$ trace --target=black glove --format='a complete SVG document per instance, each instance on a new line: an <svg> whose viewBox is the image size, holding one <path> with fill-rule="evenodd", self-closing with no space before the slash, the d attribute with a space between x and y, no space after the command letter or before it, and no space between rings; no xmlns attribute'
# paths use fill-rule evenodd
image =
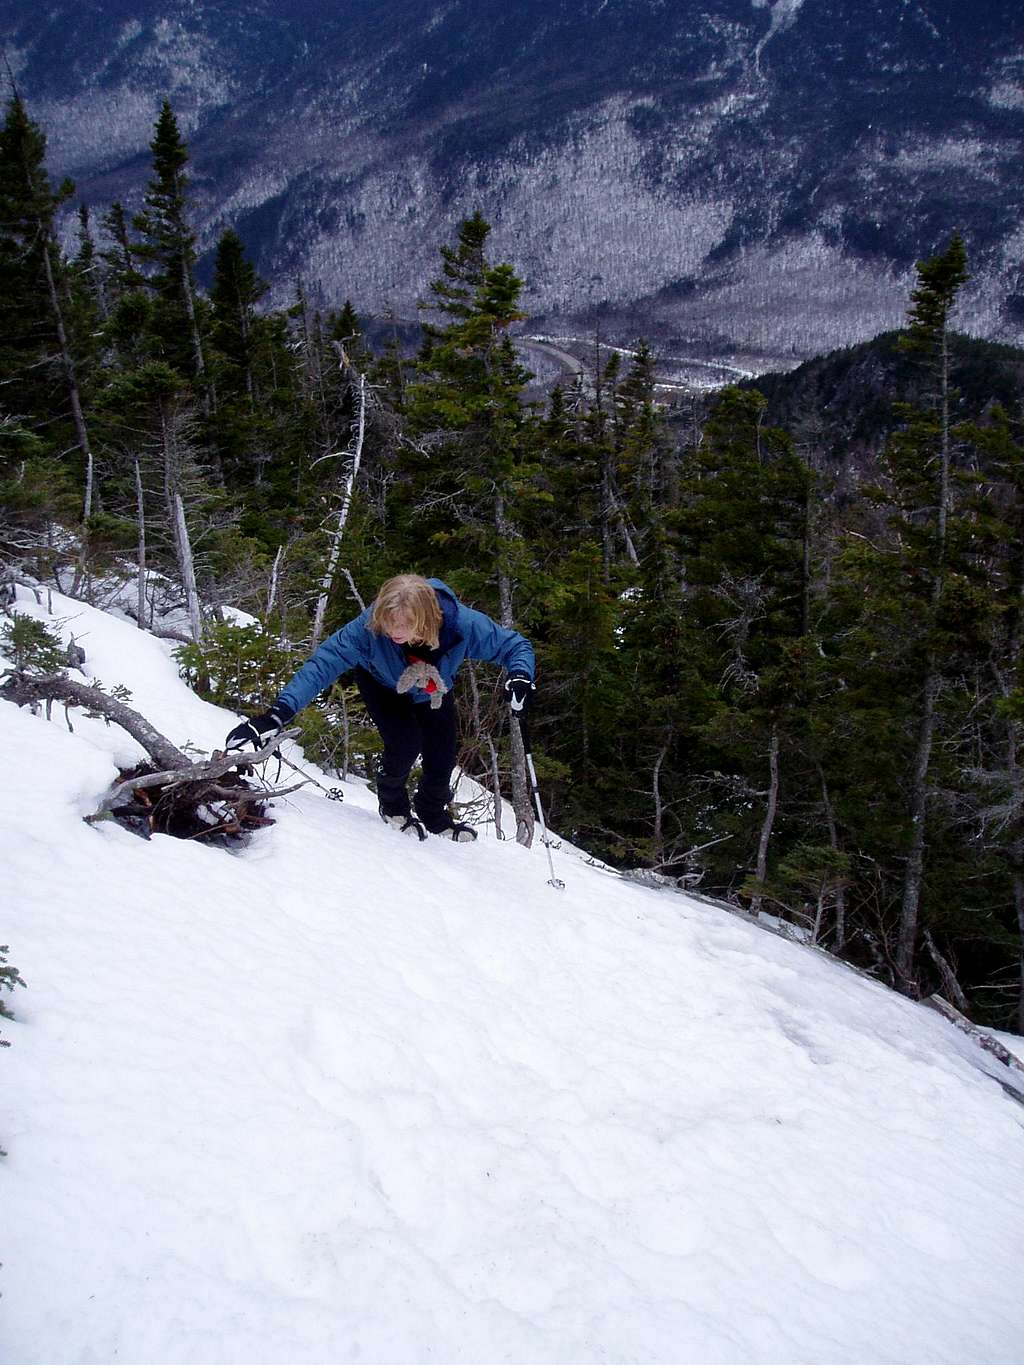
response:
<svg viewBox="0 0 1024 1365"><path fill-rule="evenodd" d="M535 690L535 685L532 680L524 676L513 676L506 679L504 686L505 694L512 713L518 716L523 715L528 710L532 700L532 694Z"/></svg>
<svg viewBox="0 0 1024 1365"><path fill-rule="evenodd" d="M225 750L243 749L247 744L251 744L254 750L259 750L271 739L275 737L291 718L284 708L276 704L267 711L259 714L235 727L228 735L225 742Z"/></svg>

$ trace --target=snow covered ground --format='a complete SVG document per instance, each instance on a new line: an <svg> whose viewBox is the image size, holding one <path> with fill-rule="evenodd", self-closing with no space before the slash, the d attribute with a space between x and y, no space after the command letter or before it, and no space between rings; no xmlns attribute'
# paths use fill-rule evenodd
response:
<svg viewBox="0 0 1024 1365"><path fill-rule="evenodd" d="M0 939L30 987L6 998L18 1013L0 1057L1 1359L8 1365L567 1365L1020 1365L1024 1335L1024 1108L1001 1090L977 1045L939 1018L828 960L704 903L626 883L565 847L554 854L565 891L550 889L545 854L483 836L476 845L406 841L379 822L371 793L351 781L341 805L310 788L279 803L276 824L241 855L81 821L136 744L118 730L75 713L70 734L58 707L49 722L0 701L2 888ZM169 645L78 603L54 600L87 653L87 673L131 688L135 705L180 746L218 747L234 717L199 701L178 680ZM27 594L18 609L46 617Z"/></svg>

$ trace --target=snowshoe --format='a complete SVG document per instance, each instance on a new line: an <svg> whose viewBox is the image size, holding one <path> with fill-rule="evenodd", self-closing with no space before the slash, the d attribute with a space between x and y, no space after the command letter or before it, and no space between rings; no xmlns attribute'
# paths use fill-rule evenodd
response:
<svg viewBox="0 0 1024 1365"><path fill-rule="evenodd" d="M415 836L419 841L425 841L427 836L422 824L412 814L402 815L404 814L388 815L381 811L381 819L402 834Z"/></svg>
<svg viewBox="0 0 1024 1365"><path fill-rule="evenodd" d="M466 823L453 823L449 828L440 831L441 837L446 837L457 842L472 842L478 838L476 830Z"/></svg>

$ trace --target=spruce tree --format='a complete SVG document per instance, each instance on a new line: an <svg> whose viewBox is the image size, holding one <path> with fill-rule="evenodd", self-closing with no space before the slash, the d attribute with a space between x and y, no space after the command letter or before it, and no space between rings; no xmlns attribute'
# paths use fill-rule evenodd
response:
<svg viewBox="0 0 1024 1365"><path fill-rule="evenodd" d="M109 363L116 369L142 365L148 360L161 358L163 347L153 328L155 304L136 259L136 244L132 239L129 217L122 203L116 200L101 220L103 238L99 253L105 314L102 336Z"/></svg>
<svg viewBox="0 0 1024 1365"><path fill-rule="evenodd" d="M913 293L905 346L924 356L932 382L931 400L925 408L906 413L907 427L890 442L889 463L901 505L898 521L907 556L927 591L926 617L936 634L943 629L942 610L951 575L950 550L951 482L953 450L950 375L951 317L959 291L968 279L963 239L955 233L944 252L918 265L918 287ZM912 831L904 880L895 966L904 987L913 987L926 844L929 777L943 660L938 637L925 638L922 662L919 723L910 788L910 816Z"/></svg>
<svg viewBox="0 0 1024 1365"><path fill-rule="evenodd" d="M18 94L10 100L0 138L0 334L0 382L15 385L19 401L39 423L52 424L53 402L49 385L62 390L84 466L83 521L88 521L92 511L94 479L93 453L82 405L80 376L71 326L71 309L64 262L56 240L54 215L74 191L69 180L53 191L45 165L46 136L30 118Z"/></svg>
<svg viewBox="0 0 1024 1365"><path fill-rule="evenodd" d="M507 336L507 327L524 316L518 306L522 283L508 264L491 265L483 252L490 227L478 214L460 225L457 248L442 247L443 275L430 285L435 307L451 320L445 326L428 323L408 406L408 426L426 456L417 463L422 485L421 499L437 508L423 529L439 548L447 543L453 571L468 586L495 594L500 614L510 625L519 546L515 515L531 473L522 396L527 377ZM465 562L472 557L477 569L466 572Z"/></svg>
<svg viewBox="0 0 1024 1365"><path fill-rule="evenodd" d="M868 489L861 535L850 536L837 562L831 609L837 679L843 695L837 733L845 736L850 771L859 777L846 783L849 815L873 853L899 906L892 923L882 920L876 927L898 987L912 996L920 991L920 931L930 846L935 873L930 890L936 904L950 891L951 881L939 873L948 802L932 800L935 793L949 786L950 775L935 765L944 756L937 742L948 726L955 728L965 670L982 645L986 625L972 605L972 517L960 486L964 472L957 467L951 380L951 317L958 293L967 277L963 242L955 235L943 253L920 264L902 348L919 359L924 402L896 407L900 423L883 452L880 483Z"/></svg>
<svg viewBox="0 0 1024 1365"><path fill-rule="evenodd" d="M151 144L153 174L144 196L144 209L132 221L143 240L131 249L131 255L149 266L148 287L153 291L155 306L151 327L159 346L159 355L203 391L204 406L208 406L208 395L205 391L206 364L200 330L193 273L196 256L196 238L189 221L189 180L185 168L191 158L169 101L164 100Z"/></svg>
<svg viewBox="0 0 1024 1365"><path fill-rule="evenodd" d="M45 168L46 138L37 125L30 120L19 96L10 99L0 137L0 379L5 389L5 407L11 412L13 393L19 415L41 418L51 403L53 376L53 326L45 279L46 259L51 250L52 224L55 211L67 196L65 189L54 195Z"/></svg>
<svg viewBox="0 0 1024 1365"><path fill-rule="evenodd" d="M988 622L987 646L973 691L972 724L962 726L958 755L964 798L971 815L971 843L969 912L949 927L963 951L969 952L983 971L988 968L985 1003L993 1021L1024 1033L1024 422L996 404L981 422L965 425L959 433L981 460L982 475L974 491L976 543L984 562L984 576L976 592L977 615ZM1017 979L1013 991L1004 988L1004 963L1012 957ZM989 891L979 896L979 883Z"/></svg>
<svg viewBox="0 0 1024 1365"><path fill-rule="evenodd" d="M700 443L681 472L679 509L669 516L684 586L682 613L684 641L679 648L694 691L680 699L700 765L720 774L721 833L731 835L729 854L740 867L752 865L755 877L764 880L787 754L799 721L799 706L792 675L792 649L802 630L803 534L807 476L786 432L763 425L765 401L760 393L731 388L720 392Z"/></svg>
<svg viewBox="0 0 1024 1365"><path fill-rule="evenodd" d="M255 364L259 333L258 304L269 288L247 259L243 242L234 229L226 229L219 239L214 260L214 276L209 298L212 306L210 343L218 361L217 387L220 398L244 396L251 408L256 398Z"/></svg>
<svg viewBox="0 0 1024 1365"><path fill-rule="evenodd" d="M519 362L506 330L524 316L518 303L523 285L509 263L490 264L485 253L490 227L478 213L460 225L456 247L442 247L443 274L431 284L432 305L449 319L447 325L428 324L418 366L419 378L408 394L407 417L410 431L419 441L419 454L413 467L410 530L421 534L420 562L430 561L434 572L448 570L455 585L484 605L496 599L496 615L505 627L513 624L517 587L530 585L532 563L519 518L537 492L534 451L521 398L528 376ZM513 800L520 823L519 837L526 842L532 835L532 815L518 724L512 723Z"/></svg>

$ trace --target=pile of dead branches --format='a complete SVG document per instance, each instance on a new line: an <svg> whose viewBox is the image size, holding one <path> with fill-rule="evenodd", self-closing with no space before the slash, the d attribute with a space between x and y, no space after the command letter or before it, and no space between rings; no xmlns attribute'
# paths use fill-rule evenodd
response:
<svg viewBox="0 0 1024 1365"><path fill-rule="evenodd" d="M95 812L86 818L90 823L111 818L144 838L160 833L183 839L196 839L226 847L245 844L253 832L275 823L267 812L270 799L296 790L303 782L287 788L272 790L250 783L237 769L261 761L254 754L234 755L215 754L212 760L172 770L159 770L145 763L119 773L119 779L106 794Z"/></svg>
<svg viewBox="0 0 1024 1365"><path fill-rule="evenodd" d="M90 823L111 818L147 838L156 832L228 846L246 843L253 832L275 822L267 813L268 803L306 786L307 778L283 789L246 780L275 754L283 740L297 732L285 731L257 752L216 752L208 759L194 763L137 711L98 688L58 674L35 677L22 673L11 675L0 690L1 695L18 705L50 711L54 703L85 709L119 725L141 745L153 761L121 772L94 812L85 818Z"/></svg>

